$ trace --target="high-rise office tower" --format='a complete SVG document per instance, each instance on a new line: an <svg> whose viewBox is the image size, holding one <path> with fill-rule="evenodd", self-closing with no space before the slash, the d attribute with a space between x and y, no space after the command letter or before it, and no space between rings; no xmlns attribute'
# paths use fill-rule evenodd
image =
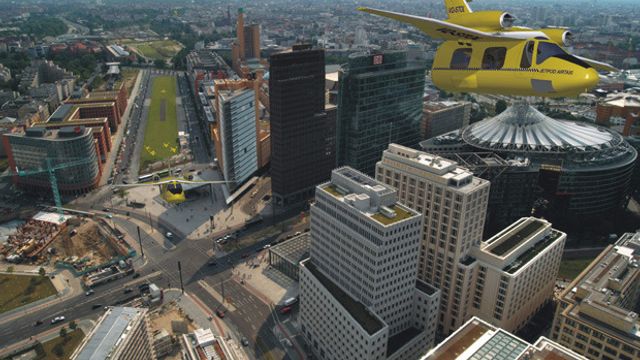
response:
<svg viewBox="0 0 640 360"><path fill-rule="evenodd" d="M407 146L416 147L420 140L420 129L421 125L426 64L421 61L407 61L407 52L386 52L370 54L353 54L339 74L338 112L337 125L337 164L350 166L373 177L379 156L389 143L396 143Z"/></svg>
<svg viewBox="0 0 640 360"><path fill-rule="evenodd" d="M418 277L442 290L439 325L440 332L444 335L451 333L474 315L509 331L518 331L551 298L561 259L566 235L552 228L550 222L532 217L523 217L507 227L486 241L482 241L483 225L488 202L489 182L473 176L469 171L458 166L455 162L391 143L377 166L376 179L396 188L401 202L423 214L424 219Z"/></svg>
<svg viewBox="0 0 640 360"><path fill-rule="evenodd" d="M316 190L316 201L311 208L311 241L310 258L301 262L300 273L300 319L304 336L314 353L321 359L415 359L433 344L437 320L439 292L416 277L422 219L420 214L397 202L397 191L349 167L333 170L330 182L319 185Z"/></svg>
<svg viewBox="0 0 640 360"><path fill-rule="evenodd" d="M423 214L424 220L420 253L418 278L442 290L440 307L439 330L441 334L449 334L467 321L471 317L467 310L471 300L471 286L474 273L473 268L469 267L471 248L480 244L482 237L490 185L488 181L473 176L471 172L458 166L455 162L395 144L391 144L383 154L382 160L377 164L376 179L397 189L400 201Z"/></svg>
<svg viewBox="0 0 640 360"><path fill-rule="evenodd" d="M219 164L225 179L232 182L227 185L231 193L248 180L258 169L258 119L257 115L258 101L256 94L257 90L257 82L245 80L234 81L216 80L214 86L216 98L214 105L216 116L216 122L212 132Z"/></svg>
<svg viewBox="0 0 640 360"><path fill-rule="evenodd" d="M300 202L312 196L315 186L329 178L334 165L332 152L328 151L327 144L332 141L330 118L325 111L325 88L324 51L301 45L289 51L271 55L270 64L269 92L271 136L271 172L273 197L276 205L286 205Z"/></svg>

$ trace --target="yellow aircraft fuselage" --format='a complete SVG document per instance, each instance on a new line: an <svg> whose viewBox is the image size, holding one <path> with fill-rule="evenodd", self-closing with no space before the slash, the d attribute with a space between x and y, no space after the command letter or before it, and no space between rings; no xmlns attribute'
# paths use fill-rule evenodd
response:
<svg viewBox="0 0 640 360"><path fill-rule="evenodd" d="M550 40L535 40L519 41L508 40L501 42L494 40L490 42L480 41L467 42L447 41L441 44L437 51L432 69L432 78L435 86L443 90L451 92L467 92L491 94L506 94L520 96L574 97L593 88L600 79L596 70L580 60L555 51L560 48Z"/></svg>
<svg viewBox="0 0 640 360"><path fill-rule="evenodd" d="M161 191L162 196L164 200L171 204L178 204L186 201L186 197L183 189L181 184L177 181L174 181L160 185Z"/></svg>

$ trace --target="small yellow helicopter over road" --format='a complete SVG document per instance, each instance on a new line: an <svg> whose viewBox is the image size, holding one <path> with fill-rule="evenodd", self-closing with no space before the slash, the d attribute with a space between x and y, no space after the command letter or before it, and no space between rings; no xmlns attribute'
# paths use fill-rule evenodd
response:
<svg viewBox="0 0 640 360"><path fill-rule="evenodd" d="M193 180L181 179L176 178L172 179L168 179L160 181L130 184L122 184L114 185L114 187L125 187L155 186L159 186L162 197L164 200L171 204L178 204L186 201L185 191L183 184L186 186L200 186L208 184L220 184L229 183L232 181L215 181Z"/></svg>
<svg viewBox="0 0 640 360"><path fill-rule="evenodd" d="M563 47L568 46L573 34L565 28L554 27L538 29L512 26L516 18L507 12L497 11L472 11L466 0L444 0L448 16L448 20L442 20L362 7L357 10L401 21L414 26L433 38L445 40L438 48L432 68L432 78L435 85L440 89L452 92L467 92L521 96L558 97L574 97L593 88L599 80L598 71L617 71L618 69L608 64L570 54Z"/></svg>

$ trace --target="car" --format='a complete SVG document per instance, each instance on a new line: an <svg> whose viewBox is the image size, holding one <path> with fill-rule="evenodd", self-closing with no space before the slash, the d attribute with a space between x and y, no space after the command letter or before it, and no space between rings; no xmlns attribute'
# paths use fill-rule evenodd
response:
<svg viewBox="0 0 640 360"><path fill-rule="evenodd" d="M127 294L132 292L133 290L131 288L127 288L124 290L124 294Z"/></svg>
<svg viewBox="0 0 640 360"><path fill-rule="evenodd" d="M213 267L211 266L216 266L217 264L218 263L214 260L210 260L207 264L207 265Z"/></svg>
<svg viewBox="0 0 640 360"><path fill-rule="evenodd" d="M224 311L220 310L216 310L216 315L220 318L224 318L225 316L225 315Z"/></svg>
<svg viewBox="0 0 640 360"><path fill-rule="evenodd" d="M302 232L298 231L294 234L294 236L298 236L302 234L300 233Z"/></svg>
<svg viewBox="0 0 640 360"><path fill-rule="evenodd" d="M170 239L174 236L173 235L171 232L166 232L165 236Z"/></svg>
<svg viewBox="0 0 640 360"><path fill-rule="evenodd" d="M267 244L263 246L262 249L268 249L272 246L269 244Z"/></svg>
<svg viewBox="0 0 640 360"><path fill-rule="evenodd" d="M297 297L292 297L283 301L282 306L283 307L289 307L296 303L297 303L298 300Z"/></svg>
<svg viewBox="0 0 640 360"><path fill-rule="evenodd" d="M249 257L250 254L248 253L243 253L241 256L241 258L245 258Z"/></svg>
<svg viewBox="0 0 640 360"><path fill-rule="evenodd" d="M43 321L39 320L36 321L34 326L38 326L43 324Z"/></svg>
<svg viewBox="0 0 640 360"><path fill-rule="evenodd" d="M52 325L63 321L65 320L65 316L56 316L58 317L54 317L51 321L51 323Z"/></svg>
<svg viewBox="0 0 640 360"><path fill-rule="evenodd" d="M138 273L134 273L133 275L133 279L139 278L141 275Z"/></svg>
<svg viewBox="0 0 640 360"><path fill-rule="evenodd" d="M92 307L92 309L95 309L103 307L103 305L101 304L93 304Z"/></svg>
<svg viewBox="0 0 640 360"><path fill-rule="evenodd" d="M85 296L89 296L95 293L96 292L92 289L89 290L85 292Z"/></svg>
<svg viewBox="0 0 640 360"><path fill-rule="evenodd" d="M241 340L241 341L242 346L246 346L245 347L249 345L249 342L247 338L243 337Z"/></svg>
<svg viewBox="0 0 640 360"><path fill-rule="evenodd" d="M279 310L281 314L287 314L291 312L292 308L291 306L286 306L284 307Z"/></svg>

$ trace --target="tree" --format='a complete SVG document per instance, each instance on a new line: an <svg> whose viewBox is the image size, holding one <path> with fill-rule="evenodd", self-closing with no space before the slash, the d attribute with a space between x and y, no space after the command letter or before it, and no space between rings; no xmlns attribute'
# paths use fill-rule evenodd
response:
<svg viewBox="0 0 640 360"><path fill-rule="evenodd" d="M63 326L60 330L59 334L61 338L62 338L66 340L68 334L66 328L64 327Z"/></svg>
<svg viewBox="0 0 640 360"><path fill-rule="evenodd" d="M64 355L64 347L62 342L57 342L52 349L53 354L60 358L61 357Z"/></svg>
<svg viewBox="0 0 640 360"><path fill-rule="evenodd" d="M43 277L46 276L46 270L42 267L40 267L39 271L39 275Z"/></svg>
<svg viewBox="0 0 640 360"><path fill-rule="evenodd" d="M14 271L14 266L9 266L6 271L8 273L13 273Z"/></svg>
<svg viewBox="0 0 640 360"><path fill-rule="evenodd" d="M73 319L69 324L69 328L73 331L75 331L76 330L78 325L77 324Z"/></svg>
<svg viewBox="0 0 640 360"><path fill-rule="evenodd" d="M164 60L162 59L156 59L154 62L155 67L162 69L164 68L166 64Z"/></svg>
<svg viewBox="0 0 640 360"><path fill-rule="evenodd" d="M501 99L496 102L495 109L495 114L497 115L503 112L507 107L507 102Z"/></svg>

